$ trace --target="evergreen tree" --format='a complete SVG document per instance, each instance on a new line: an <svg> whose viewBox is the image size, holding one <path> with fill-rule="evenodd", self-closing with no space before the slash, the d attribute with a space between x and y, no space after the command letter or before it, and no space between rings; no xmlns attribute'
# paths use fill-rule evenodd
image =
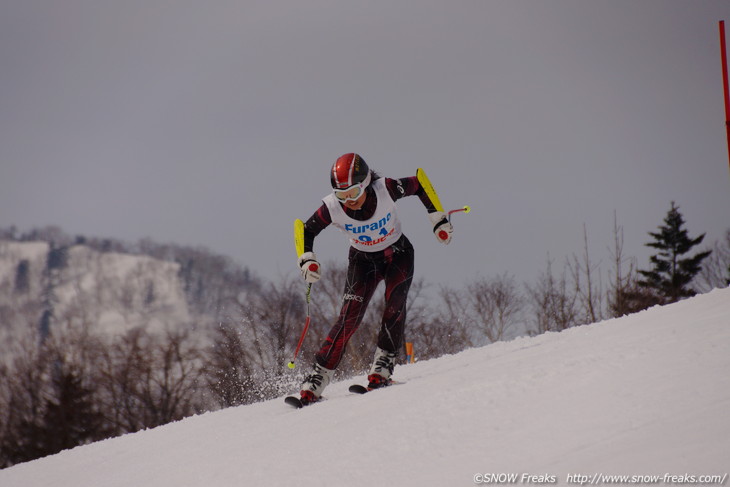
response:
<svg viewBox="0 0 730 487"><path fill-rule="evenodd" d="M654 241L647 243L647 246L657 249L658 253L649 258L653 269L637 271L643 278L638 281L639 286L656 294L660 299L662 303L671 303L697 294L689 285L700 271L702 261L710 255L712 251L700 252L690 257L684 257L694 247L703 241L705 234L693 239L688 236L688 232L684 227L685 223L677 205L672 201L671 208L664 220L664 225L660 226L658 232L648 232Z"/></svg>
<svg viewBox="0 0 730 487"><path fill-rule="evenodd" d="M27 259L22 259L18 264L16 268L15 287L14 292L20 294L27 293L30 288L30 261Z"/></svg>
<svg viewBox="0 0 730 487"><path fill-rule="evenodd" d="M92 398L93 391L82 384L81 375L74 370L63 370L63 366L57 364L57 370L53 372L52 385L52 397L47 400L44 413L40 421L23 420L19 426L18 440L10 457L14 464L49 455L84 444L111 436L110 432L105 429L103 416L96 408Z"/></svg>

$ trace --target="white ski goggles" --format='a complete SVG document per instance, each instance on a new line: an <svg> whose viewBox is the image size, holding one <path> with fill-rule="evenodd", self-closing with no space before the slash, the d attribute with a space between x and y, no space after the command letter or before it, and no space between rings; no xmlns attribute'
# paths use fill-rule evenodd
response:
<svg viewBox="0 0 730 487"><path fill-rule="evenodd" d="M361 196L369 184L371 180L371 176L369 173L363 182L350 186L344 189L333 189L334 195L339 201L343 203L349 201L354 201L361 197Z"/></svg>

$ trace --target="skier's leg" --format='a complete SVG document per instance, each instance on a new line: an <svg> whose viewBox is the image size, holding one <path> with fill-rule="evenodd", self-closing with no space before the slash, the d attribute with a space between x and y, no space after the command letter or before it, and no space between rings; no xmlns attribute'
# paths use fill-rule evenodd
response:
<svg viewBox="0 0 730 487"><path fill-rule="evenodd" d="M385 308L381 323L381 327L378 338L378 345L369 375L369 380L371 387L376 386L388 381L392 373L399 350L403 346L406 317L407 297L413 277L414 251L409 241L404 237L403 245L394 246L394 252L388 256L389 261L385 273L386 288L385 293Z"/></svg>
<svg viewBox="0 0 730 487"><path fill-rule="evenodd" d="M364 258L359 258L351 252L348 268L347 278L343 298L343 304L338 319L330 331L322 347L316 355L317 363L329 369L335 369L340 363L347 343L359 326L363 318L372 296L379 282L382 278L375 264Z"/></svg>
<svg viewBox="0 0 730 487"><path fill-rule="evenodd" d="M381 327L378 339L378 347L389 352L398 352L403 345L408 293L413 279L414 267L414 253L413 248L409 241L403 237L405 243L390 255L385 274L385 308L381 322Z"/></svg>

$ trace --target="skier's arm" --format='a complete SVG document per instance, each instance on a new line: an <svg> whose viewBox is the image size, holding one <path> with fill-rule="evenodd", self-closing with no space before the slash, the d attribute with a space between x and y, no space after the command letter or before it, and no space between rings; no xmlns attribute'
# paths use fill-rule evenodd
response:
<svg viewBox="0 0 730 487"><path fill-rule="evenodd" d="M418 196L429 214L437 211L435 207L419 182L416 176L398 179L392 179L386 178L386 186L390 195L394 201L406 196Z"/></svg>
<svg viewBox="0 0 730 487"><path fill-rule="evenodd" d="M304 228L304 252L312 252L313 248L313 244L315 237L331 223L331 217L327 206L323 203L305 223Z"/></svg>
<svg viewBox="0 0 730 487"><path fill-rule="evenodd" d="M426 208L429 214L429 218L433 227L433 231L438 241L445 244L450 242L453 231L453 227L444 212L439 212L434 205L419 182L417 177L409 177L396 180L386 179L386 185L391 196L395 200L406 196L417 195Z"/></svg>

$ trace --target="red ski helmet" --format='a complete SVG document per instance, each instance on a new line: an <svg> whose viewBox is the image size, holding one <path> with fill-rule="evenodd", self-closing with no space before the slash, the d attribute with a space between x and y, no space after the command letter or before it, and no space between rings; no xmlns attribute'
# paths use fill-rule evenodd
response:
<svg viewBox="0 0 730 487"><path fill-rule="evenodd" d="M371 172L368 166L362 157L354 153L348 153L339 157L333 165L330 172L331 184L336 196L342 201L357 199L371 182Z"/></svg>

